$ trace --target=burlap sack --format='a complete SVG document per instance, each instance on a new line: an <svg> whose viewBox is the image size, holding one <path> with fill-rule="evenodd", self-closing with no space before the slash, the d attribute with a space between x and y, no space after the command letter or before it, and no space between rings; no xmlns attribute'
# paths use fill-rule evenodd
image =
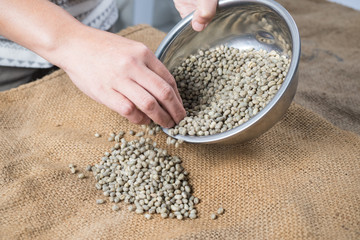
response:
<svg viewBox="0 0 360 240"><path fill-rule="evenodd" d="M298 26L301 37L302 50L298 91L295 97L296 102L309 109L316 112L337 126L343 129L353 131L360 135L360 70L359 66L360 60L360 12L335 3L331 3L324 0L307 0L303 1L287 0L278 1L288 9L294 18Z"/></svg>
<svg viewBox="0 0 360 240"><path fill-rule="evenodd" d="M181 156L185 168L189 172L195 195L202 200L198 206L199 218L195 220L160 219L159 215L148 221L143 216L128 212L124 203L119 204L122 209L117 212L111 211L111 204L96 205L95 200L103 197L101 191L94 189L95 180L89 172L87 178L80 180L69 172L68 163L76 164L82 173L87 164L97 163L104 152L109 150L113 144L107 141L108 132L123 130L141 130L138 126L133 125L114 112L88 98L75 87L64 72L60 70L41 80L0 94L0 239L228 239L360 239L360 138L357 134L339 129L318 115L295 104L291 106L283 120L262 136L245 144L229 146L183 144L179 149L169 148L170 153ZM356 16L359 20L359 13L321 1L305 1L299 2L281 1L295 17L302 33L304 54L300 68L300 84L297 99L303 103L316 102L310 106L326 111L314 97L324 84L325 79L335 85L344 84L359 69L347 68L356 65L356 56L351 55L346 48L342 49L340 63L320 51L313 53L312 45L322 48L324 39L314 37L319 31L306 29L315 26L313 19L321 19L329 22L325 28L331 32L334 23L330 20L335 16ZM137 26L121 32L123 36L146 43L151 49L155 49L165 34L146 26ZM358 129L356 120L351 126L346 123L352 119L358 120L359 109L352 105L354 112L347 120L337 122L342 126ZM227 212L216 220L211 220L209 215L222 205ZM155 138L159 144L165 147L165 134L160 134ZM345 97L323 90L332 99L340 100ZM350 34L348 29L335 28L337 35ZM324 62L340 65L331 69L324 66ZM102 133L103 137L94 138L96 132ZM330 41L325 49L332 49L331 40L325 39ZM331 12L332 16L323 13L324 8ZM358 89L358 82L353 82L353 87ZM307 82L312 84L308 87L303 85ZM325 70L337 73L332 75Z"/></svg>

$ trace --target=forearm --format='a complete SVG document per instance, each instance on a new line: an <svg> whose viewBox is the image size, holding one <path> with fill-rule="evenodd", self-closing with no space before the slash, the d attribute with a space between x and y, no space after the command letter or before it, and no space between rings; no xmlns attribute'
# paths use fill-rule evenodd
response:
<svg viewBox="0 0 360 240"><path fill-rule="evenodd" d="M175 80L166 68L147 47L142 44L108 32L102 31L85 26L62 9L46 0L0 0L0 34L14 41L35 52L52 63L63 69L78 88L95 100L106 105L135 123L146 124L150 122L150 118L165 127L170 127L181 120L186 114L185 110L182 105L181 99L177 89Z"/></svg>
<svg viewBox="0 0 360 240"><path fill-rule="evenodd" d="M49 61L56 65L62 65L60 54L64 46L69 45L74 38L87 28L87 27L82 24L61 8L46 0L0 0L0 30L0 35L5 37L35 52Z"/></svg>

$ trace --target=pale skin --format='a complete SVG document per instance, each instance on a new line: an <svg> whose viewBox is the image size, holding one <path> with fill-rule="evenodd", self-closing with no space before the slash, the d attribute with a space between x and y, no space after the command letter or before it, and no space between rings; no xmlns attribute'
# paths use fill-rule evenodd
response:
<svg viewBox="0 0 360 240"><path fill-rule="evenodd" d="M136 124L148 124L152 120L164 127L172 127L185 117L186 113L174 79L166 68L144 44L124 38L118 35L85 26L59 7L46 0L0 0L0 9L6 9L6 11L0 11L0 35L5 37L35 52L55 65L63 69L78 88L94 100L105 105ZM195 10L192 24L194 31L202 31L212 19L216 12L217 0L174 0L177 9L182 17L184 17Z"/></svg>

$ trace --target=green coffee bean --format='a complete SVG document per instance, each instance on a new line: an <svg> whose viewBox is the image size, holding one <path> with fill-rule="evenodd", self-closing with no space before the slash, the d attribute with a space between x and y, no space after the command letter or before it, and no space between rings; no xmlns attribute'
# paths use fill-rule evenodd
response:
<svg viewBox="0 0 360 240"><path fill-rule="evenodd" d="M120 209L118 205L113 205L112 208L113 211L118 211Z"/></svg>
<svg viewBox="0 0 360 240"><path fill-rule="evenodd" d="M162 218L192 218L196 217L196 212L191 215L190 211L194 209L194 196L191 195L191 187L188 182L188 174L181 165L181 161L179 157L170 155L166 150L158 147L156 142L139 134L131 141L122 138L115 145L110 152L105 152L100 162L92 167L92 171L97 182L95 187L103 191L104 196L109 197L110 202L116 203L123 199L126 204L135 204L128 207L129 211L134 211L139 214L152 214L156 213L161 214ZM156 130L157 126L152 125L152 129Z"/></svg>
<svg viewBox="0 0 360 240"><path fill-rule="evenodd" d="M87 165L85 169L87 171L92 171L92 166L91 165Z"/></svg>
<svg viewBox="0 0 360 240"><path fill-rule="evenodd" d="M168 131L169 135L174 136L178 134L182 135L199 136L207 136L227 131L244 123L257 114L264 108L275 95L280 87L285 78L290 64L290 60L274 51L270 51L249 49L240 51L232 47L222 46L206 50L200 50L196 55L192 55L185 59L179 66L174 68L171 72L177 81L178 88L183 101L184 106L187 111L187 116L177 125ZM171 139L166 142L172 144ZM175 147L178 147L174 141Z"/></svg>
<svg viewBox="0 0 360 240"><path fill-rule="evenodd" d="M224 213L224 210L221 206L217 211L218 215L219 213L220 215Z"/></svg>

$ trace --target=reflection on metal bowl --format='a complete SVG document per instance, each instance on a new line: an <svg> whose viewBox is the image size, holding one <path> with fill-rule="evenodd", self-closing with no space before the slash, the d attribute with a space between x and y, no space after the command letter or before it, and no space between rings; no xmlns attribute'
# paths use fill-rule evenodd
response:
<svg viewBox="0 0 360 240"><path fill-rule="evenodd" d="M237 127L222 133L206 136L188 136L176 135L175 138L194 143L237 143L246 141L254 138L265 132L278 122L286 112L292 101L296 91L298 78L297 73L301 50L299 33L296 25L292 17L281 5L274 1L270 0L250 0L246 1L236 0L224 0L219 2L218 9L215 17L205 30L199 33L194 31L191 26L192 14L188 16L181 21L172 29L159 46L155 54L165 65L170 70L175 67L191 54L195 54L200 49L204 49L213 47L222 44L242 50L251 48L258 49L263 49L269 51L274 50L283 55L285 55L292 60L285 80L275 96L261 111L246 122ZM168 134L168 129L163 129L164 132Z"/></svg>

